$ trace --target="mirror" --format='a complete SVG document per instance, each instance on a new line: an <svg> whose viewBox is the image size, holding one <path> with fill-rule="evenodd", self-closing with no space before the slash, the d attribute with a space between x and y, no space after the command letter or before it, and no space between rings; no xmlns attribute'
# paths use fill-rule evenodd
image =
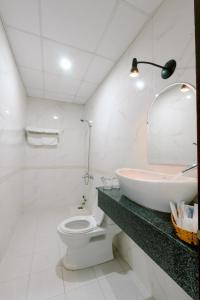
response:
<svg viewBox="0 0 200 300"><path fill-rule="evenodd" d="M189 165L195 163L197 159L197 145L196 147L197 137L196 112L196 89L187 83L175 83L162 90L156 97L149 111L147 124L148 128L147 138L148 140L148 162L154 164L174 164Z"/></svg>

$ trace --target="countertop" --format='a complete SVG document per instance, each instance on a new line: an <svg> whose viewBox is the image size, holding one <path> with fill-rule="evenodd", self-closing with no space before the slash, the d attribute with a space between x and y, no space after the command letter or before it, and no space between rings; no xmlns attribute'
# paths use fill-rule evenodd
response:
<svg viewBox="0 0 200 300"><path fill-rule="evenodd" d="M195 300L199 299L198 288L198 248L194 246L187 244L179 239L174 232L169 213L163 213L146 208L130 200L122 194L119 189L106 190L100 187L98 189L98 204L101 209L133 240L180 286Z"/></svg>

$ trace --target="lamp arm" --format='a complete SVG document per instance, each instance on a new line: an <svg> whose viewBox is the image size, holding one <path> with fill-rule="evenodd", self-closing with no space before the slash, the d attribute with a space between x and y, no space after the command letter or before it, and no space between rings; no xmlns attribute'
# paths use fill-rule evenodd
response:
<svg viewBox="0 0 200 300"><path fill-rule="evenodd" d="M164 66L159 65L151 62L143 61L137 61L137 64L147 64L151 65L164 69L168 70L170 69Z"/></svg>

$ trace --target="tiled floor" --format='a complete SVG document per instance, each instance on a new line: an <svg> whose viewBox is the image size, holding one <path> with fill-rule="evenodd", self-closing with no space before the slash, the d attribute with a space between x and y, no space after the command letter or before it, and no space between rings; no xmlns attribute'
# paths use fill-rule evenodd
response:
<svg viewBox="0 0 200 300"><path fill-rule="evenodd" d="M0 299L3 300L125 300L143 300L142 292L137 286L135 282L132 270L119 258L107 263L83 270L75 271L70 271L63 268L60 260L65 250L65 248L56 232L56 227L58 223L66 217L66 213L54 212L48 212L38 215L34 213L27 213L23 215L20 221L15 228L15 232L6 255L0 266Z"/></svg>

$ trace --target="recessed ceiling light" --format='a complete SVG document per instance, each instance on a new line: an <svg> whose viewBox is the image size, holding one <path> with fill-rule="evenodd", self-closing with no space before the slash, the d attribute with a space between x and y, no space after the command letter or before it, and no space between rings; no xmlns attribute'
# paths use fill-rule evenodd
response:
<svg viewBox="0 0 200 300"><path fill-rule="evenodd" d="M60 118L56 115L54 115L53 118L55 120L59 119Z"/></svg>
<svg viewBox="0 0 200 300"><path fill-rule="evenodd" d="M60 66L63 70L67 71L67 70L71 69L71 67L72 65L70 60L66 58L62 58L60 61Z"/></svg>

